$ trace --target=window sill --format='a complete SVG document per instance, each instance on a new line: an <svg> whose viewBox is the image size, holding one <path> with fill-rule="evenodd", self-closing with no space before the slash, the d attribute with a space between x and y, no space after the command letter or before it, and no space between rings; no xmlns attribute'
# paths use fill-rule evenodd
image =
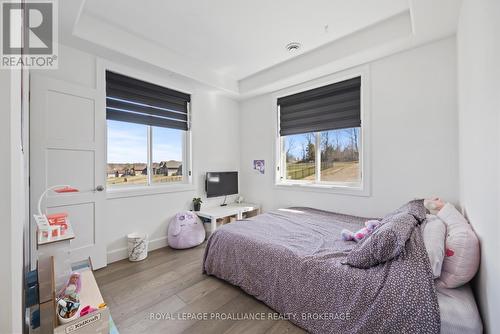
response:
<svg viewBox="0 0 500 334"><path fill-rule="evenodd" d="M177 184L146 186L138 186L116 187L108 187L106 193L106 199L114 199L130 197L143 196L147 196L159 194L181 192L192 191L197 190L193 184L180 183L182 184Z"/></svg>
<svg viewBox="0 0 500 334"><path fill-rule="evenodd" d="M345 195L365 197L369 197L370 193L369 189L361 187L347 186L327 184L295 183L286 183L283 182L275 184L275 189L283 190L304 191Z"/></svg>

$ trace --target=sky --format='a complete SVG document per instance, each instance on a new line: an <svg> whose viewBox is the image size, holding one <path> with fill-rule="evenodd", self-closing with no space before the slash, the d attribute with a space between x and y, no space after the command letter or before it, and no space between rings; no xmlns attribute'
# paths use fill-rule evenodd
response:
<svg viewBox="0 0 500 334"><path fill-rule="evenodd" d="M108 163L147 163L147 126L145 125L108 120L108 150L107 154L108 158ZM173 160L182 161L182 145L183 141L182 130L157 127L153 127L153 162Z"/></svg>
<svg viewBox="0 0 500 334"><path fill-rule="evenodd" d="M147 126L145 125L108 120L108 163L147 163ZM182 161L182 130L178 130L158 127L153 127L153 162L173 160ZM286 136L286 142L291 141L293 145L291 153L299 159L302 155L302 144L307 142L305 134ZM348 131L342 130L330 130L330 140L334 140L338 136L340 142L344 145L349 142L350 135Z"/></svg>

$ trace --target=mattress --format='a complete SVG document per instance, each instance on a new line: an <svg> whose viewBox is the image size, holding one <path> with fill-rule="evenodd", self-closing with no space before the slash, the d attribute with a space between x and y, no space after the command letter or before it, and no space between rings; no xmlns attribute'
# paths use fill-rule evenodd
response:
<svg viewBox="0 0 500 334"><path fill-rule="evenodd" d="M457 288L452 289L440 288L439 287L437 292L441 318L441 334L477 334L483 332L483 328L481 318L470 286L468 284Z"/></svg>

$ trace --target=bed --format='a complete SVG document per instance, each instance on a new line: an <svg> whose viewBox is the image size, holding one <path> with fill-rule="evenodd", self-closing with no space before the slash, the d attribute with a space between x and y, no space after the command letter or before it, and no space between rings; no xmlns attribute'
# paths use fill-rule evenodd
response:
<svg viewBox="0 0 500 334"><path fill-rule="evenodd" d="M441 329L440 303L450 301L446 297L439 299L419 227L414 229L406 244L404 254L388 262L366 269L355 268L345 264L346 257L356 244L340 239L340 231L345 228L355 230L361 227L367 218L339 214L307 208L289 208L271 212L249 219L229 224L217 230L208 240L203 263L204 273L215 276L241 288L249 294L262 301L294 323L312 333L440 333Z"/></svg>
<svg viewBox="0 0 500 334"><path fill-rule="evenodd" d="M481 334L483 331L482 321L471 289L468 283L460 287L452 289L438 288L437 292L440 309L441 319L441 334Z"/></svg>

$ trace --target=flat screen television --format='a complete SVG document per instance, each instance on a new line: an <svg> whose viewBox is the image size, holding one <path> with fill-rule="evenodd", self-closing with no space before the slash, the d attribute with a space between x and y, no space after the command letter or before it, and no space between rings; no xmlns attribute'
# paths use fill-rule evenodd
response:
<svg viewBox="0 0 500 334"><path fill-rule="evenodd" d="M213 197L217 197L235 194L238 194L238 172L207 172L206 177L206 192L208 198Z"/></svg>

